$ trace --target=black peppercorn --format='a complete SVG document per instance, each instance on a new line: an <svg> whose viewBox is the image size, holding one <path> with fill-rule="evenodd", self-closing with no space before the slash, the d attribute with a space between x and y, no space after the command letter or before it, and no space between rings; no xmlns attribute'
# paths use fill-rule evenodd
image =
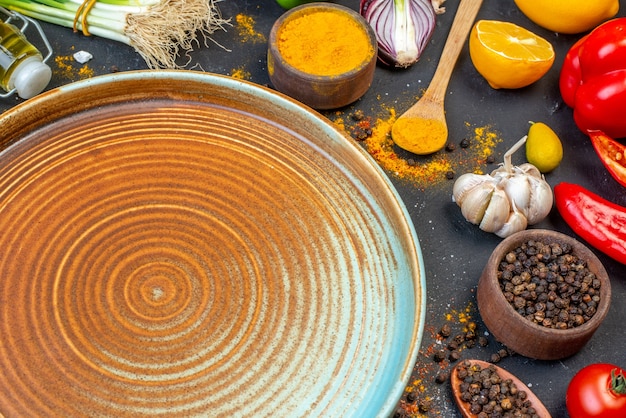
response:
<svg viewBox="0 0 626 418"><path fill-rule="evenodd" d="M565 329L582 325L595 314L599 300L599 291L594 286L596 278L588 268L585 261L572 254L572 246L558 243L545 244L539 241L529 240L505 255L498 266L498 279L505 298L521 316L546 328Z"/></svg>
<svg viewBox="0 0 626 418"><path fill-rule="evenodd" d="M488 344L488 339L486 337L482 336L481 335L478 339L478 342L479 346L484 347L486 347Z"/></svg>
<svg viewBox="0 0 626 418"><path fill-rule="evenodd" d="M427 412L431 410L432 406L432 401L429 399L420 399L419 403L418 408L420 412Z"/></svg>
<svg viewBox="0 0 626 418"><path fill-rule="evenodd" d="M440 328L439 334L443 337L446 338L450 336L452 331L451 330L451 326L447 323Z"/></svg>
<svg viewBox="0 0 626 418"><path fill-rule="evenodd" d="M445 350L438 350L434 355L434 361L436 362L440 362L446 359L446 354Z"/></svg>
<svg viewBox="0 0 626 418"><path fill-rule="evenodd" d="M415 392L412 391L407 394L406 399L409 403L412 403L416 401L417 400L417 396Z"/></svg>
<svg viewBox="0 0 626 418"><path fill-rule="evenodd" d="M350 117L355 121L361 121L364 117L364 113L362 110L358 109L351 113Z"/></svg>
<svg viewBox="0 0 626 418"><path fill-rule="evenodd" d="M469 411L476 416L489 418L498 417L521 417L538 418L536 412L527 399L527 393L519 389L510 379L502 380L493 364L483 368L476 364L468 364L467 360L461 363L455 369L460 382L458 387L461 399L468 404Z"/></svg>
<svg viewBox="0 0 626 418"><path fill-rule="evenodd" d="M449 377L449 373L448 372L444 370L440 370L436 375L435 380L436 383L440 384L445 382L448 381Z"/></svg>

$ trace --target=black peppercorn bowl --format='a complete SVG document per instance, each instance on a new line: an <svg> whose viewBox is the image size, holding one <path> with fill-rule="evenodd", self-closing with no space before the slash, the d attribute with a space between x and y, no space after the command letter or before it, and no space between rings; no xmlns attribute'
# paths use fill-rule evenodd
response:
<svg viewBox="0 0 626 418"><path fill-rule="evenodd" d="M478 283L477 296L478 309L485 325L497 340L520 355L541 360L554 360L569 357L580 351L591 338L606 316L610 308L611 290L609 277L603 265L591 250L573 238L554 231L538 229L530 229L513 234L502 241L495 249L488 260ZM514 251L529 241L558 245L564 247L571 247L571 254L579 260L586 262L586 268L593 274L600 285L598 289L600 299L594 307L595 312L580 325L557 328L541 325L518 312L505 296L498 274L500 264L510 252ZM560 298L558 290L550 295L549 301L553 303L554 297ZM530 316L534 315L531 309L526 315Z"/></svg>

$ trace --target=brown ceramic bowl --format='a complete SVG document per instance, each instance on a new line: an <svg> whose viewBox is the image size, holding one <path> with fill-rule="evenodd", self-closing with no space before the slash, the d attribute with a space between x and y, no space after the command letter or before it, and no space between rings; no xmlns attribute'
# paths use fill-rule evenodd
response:
<svg viewBox="0 0 626 418"><path fill-rule="evenodd" d="M597 257L585 245L566 235L551 230L532 229L519 232L505 239L495 248L484 269L479 281L477 293L477 301L479 310L484 323L497 340L519 354L532 358L543 360L554 360L568 357L578 352L589 341L608 313L611 296L610 280L605 269ZM506 300L500 287L497 275L498 265L508 252L515 249L528 240L534 240L546 243L567 243L573 247L572 253L579 258L587 261L587 267L601 280L600 300L595 314L585 323L577 327L559 330L538 325L519 314Z"/></svg>
<svg viewBox="0 0 626 418"><path fill-rule="evenodd" d="M316 2L307 4L291 9L280 17L274 24L271 30L268 48L268 71L271 82L277 90L315 109L333 109L345 106L359 99L369 88L372 82L376 65L377 49L376 35L365 19L352 9L337 4ZM285 25L297 19L304 18L309 15L324 12L338 13L353 20L369 39L369 51L365 55L364 60L352 68L338 74L322 75L306 72L289 63L282 53L279 44L279 38ZM284 42L299 42L286 37Z"/></svg>

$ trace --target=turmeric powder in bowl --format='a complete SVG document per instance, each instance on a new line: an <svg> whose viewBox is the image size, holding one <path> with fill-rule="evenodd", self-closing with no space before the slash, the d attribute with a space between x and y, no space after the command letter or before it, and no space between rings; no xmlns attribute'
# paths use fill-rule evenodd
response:
<svg viewBox="0 0 626 418"><path fill-rule="evenodd" d="M278 90L316 109L330 109L342 107L355 101L363 95L371 85L376 64L377 48L376 36L371 27L359 13L347 7L330 3L317 2L307 4L291 9L277 20L271 30L268 49L268 72L273 86Z"/></svg>
<svg viewBox="0 0 626 418"><path fill-rule="evenodd" d="M304 13L285 22L278 34L278 49L286 62L301 71L316 75L336 76L362 67L369 61L374 53L367 31L350 14L335 10L319 10L309 13Z"/></svg>

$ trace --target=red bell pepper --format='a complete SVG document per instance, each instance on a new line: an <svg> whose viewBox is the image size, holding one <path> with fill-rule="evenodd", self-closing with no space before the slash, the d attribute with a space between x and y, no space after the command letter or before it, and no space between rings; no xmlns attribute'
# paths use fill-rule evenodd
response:
<svg viewBox="0 0 626 418"><path fill-rule="evenodd" d="M590 137L594 148L604 165L617 182L626 187L626 146L608 136L600 131L587 131Z"/></svg>
<svg viewBox="0 0 626 418"><path fill-rule="evenodd" d="M622 264L626 264L626 208L604 199L579 185L568 183L559 183L554 189L556 207L563 218L573 231L589 244Z"/></svg>
<svg viewBox="0 0 626 418"><path fill-rule="evenodd" d="M561 94L566 104L574 109L574 118L578 127L585 133L589 130L599 130L614 138L626 137L626 118L624 112L626 105L626 18L617 18L601 24L571 47L566 56L561 70L559 83Z"/></svg>

